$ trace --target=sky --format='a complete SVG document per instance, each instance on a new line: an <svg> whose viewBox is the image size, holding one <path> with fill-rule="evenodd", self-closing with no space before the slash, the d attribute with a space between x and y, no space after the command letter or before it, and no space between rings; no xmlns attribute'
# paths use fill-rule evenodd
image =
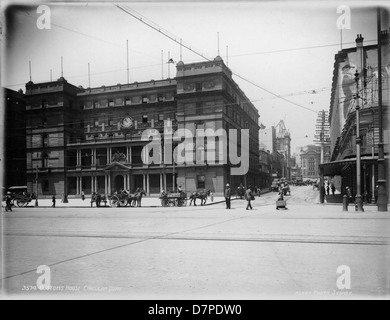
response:
<svg viewBox="0 0 390 320"><path fill-rule="evenodd" d="M50 2L46 3L50 9L50 29L39 29L37 21L42 21L43 12L37 13L37 6L2 6L6 26L3 30L1 86L16 90L25 90L25 85L29 80L29 61L31 61L32 81L36 83L59 79L61 75L61 57L63 57L63 75L72 85L89 87L88 64L90 65L90 87L106 86L127 82L127 40L129 51L130 82L156 80L176 76L175 65L166 63L170 57L177 63L180 59L180 40L195 52L182 47L182 59L184 63L206 61L201 55L212 60L219 54L233 72L233 78L259 111L261 123L269 128L283 120L292 137L292 153L298 147L313 143L317 111L329 110L334 58L340 49L354 47L357 34L362 34L367 45L376 43L376 9L371 6L377 3L372 1L337 2L323 1L272 1L227 2L191 1L182 2L172 1L148 2L112 2L68 3ZM346 12L336 13L339 5L347 5L351 10L350 25L341 32L337 24ZM386 16L383 23L388 27L388 21ZM287 101L276 96L283 96Z"/></svg>

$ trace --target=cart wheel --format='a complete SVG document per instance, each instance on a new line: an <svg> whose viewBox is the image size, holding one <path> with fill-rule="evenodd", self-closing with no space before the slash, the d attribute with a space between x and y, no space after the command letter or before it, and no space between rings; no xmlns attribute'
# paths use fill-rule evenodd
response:
<svg viewBox="0 0 390 320"><path fill-rule="evenodd" d="M182 206L187 206L187 199L183 199L182 202Z"/></svg>
<svg viewBox="0 0 390 320"><path fill-rule="evenodd" d="M120 206L126 207L128 203L127 200L120 200Z"/></svg>
<svg viewBox="0 0 390 320"><path fill-rule="evenodd" d="M111 199L111 207L115 207L115 208L119 206L120 206L120 202L118 197L117 196L113 196Z"/></svg>

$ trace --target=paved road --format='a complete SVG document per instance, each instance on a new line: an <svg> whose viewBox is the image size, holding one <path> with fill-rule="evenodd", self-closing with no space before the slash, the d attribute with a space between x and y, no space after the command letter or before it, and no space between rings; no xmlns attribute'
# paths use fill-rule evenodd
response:
<svg viewBox="0 0 390 320"><path fill-rule="evenodd" d="M207 207L158 208L16 208L13 213L4 213L2 222L4 238L3 294L7 297L17 296L28 297L62 295L74 297L75 291L79 297L101 296L148 299L236 299L243 298L250 299L279 297L308 298L358 297L362 296L383 297L389 294L390 256L388 248L390 224L390 214L375 212L375 207L366 208L366 213L347 212L343 213L340 206L317 204L319 194L308 187L292 188L287 211L275 211L275 194L264 195L254 202L254 211L245 211L245 201L233 201L232 210L228 211L220 204ZM46 269L39 275L36 269L42 265L50 267L51 290L43 291L36 288L38 277L48 275ZM348 286L345 290L337 286L341 283Z"/></svg>

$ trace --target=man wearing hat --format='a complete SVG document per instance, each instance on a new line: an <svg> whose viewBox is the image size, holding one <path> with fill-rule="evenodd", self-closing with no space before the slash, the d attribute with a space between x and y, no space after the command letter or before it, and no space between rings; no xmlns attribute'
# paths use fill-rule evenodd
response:
<svg viewBox="0 0 390 320"><path fill-rule="evenodd" d="M231 191L229 183L228 185L227 183L225 193L226 209L231 209Z"/></svg>

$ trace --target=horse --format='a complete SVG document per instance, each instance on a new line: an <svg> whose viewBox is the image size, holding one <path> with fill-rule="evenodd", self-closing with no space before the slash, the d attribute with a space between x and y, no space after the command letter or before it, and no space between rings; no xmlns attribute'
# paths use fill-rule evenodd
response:
<svg viewBox="0 0 390 320"><path fill-rule="evenodd" d="M137 191L133 194L129 194L128 197L128 204L133 207L134 206L141 207L142 197L146 195L146 192L142 189L137 189Z"/></svg>
<svg viewBox="0 0 390 320"><path fill-rule="evenodd" d="M190 195L190 205L191 205L193 201L194 205L195 207L196 205L196 199L201 199L201 206L202 206L206 203L208 196L210 196L211 191L209 190L204 190L206 191L194 192Z"/></svg>

